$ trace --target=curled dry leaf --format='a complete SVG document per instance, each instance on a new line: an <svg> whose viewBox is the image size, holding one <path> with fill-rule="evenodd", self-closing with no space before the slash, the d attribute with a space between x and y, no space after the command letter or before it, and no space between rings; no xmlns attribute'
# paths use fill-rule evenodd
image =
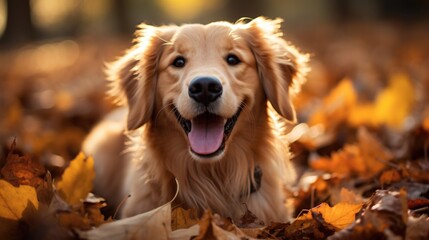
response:
<svg viewBox="0 0 429 240"><path fill-rule="evenodd" d="M109 223L103 224L98 227L88 231L84 231L76 230L80 238L91 240L105 239L116 240L139 239L168 239L169 235L172 231L171 226L171 204L177 196L179 188L177 180L176 183L177 189L175 195L171 201L155 209L132 217L119 220Z"/></svg>
<svg viewBox="0 0 429 240"><path fill-rule="evenodd" d="M43 184L43 176L45 175L46 171L42 164L32 158L28 155L21 156L13 153L16 147L16 141L14 140L12 144L8 154L6 158L6 162L5 166L1 170L1 176L7 181L11 183L15 186L24 185L29 185L37 188L39 185Z"/></svg>

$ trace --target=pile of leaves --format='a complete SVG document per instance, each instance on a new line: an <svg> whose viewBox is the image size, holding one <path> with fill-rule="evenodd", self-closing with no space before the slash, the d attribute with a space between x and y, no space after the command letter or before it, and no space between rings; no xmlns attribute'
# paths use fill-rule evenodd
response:
<svg viewBox="0 0 429 240"><path fill-rule="evenodd" d="M262 223L249 210L238 223L208 210L199 218L192 209L171 208L172 201L154 210L128 219L116 220L103 216L99 210L107 205L104 200L90 194L94 176L93 159L80 154L71 162L57 182L53 180L49 171L35 159L28 155L17 154L15 141L11 146L4 165L1 169L0 190L0 234L11 239L22 239L30 237L41 239L148 239L158 238L187 239L192 237L196 239L327 239L427 239L429 235L429 158L429 116L421 117L422 121L414 123L407 132L405 119L410 116L414 101L411 97L413 88L407 78L393 78L392 83L379 93L375 101L364 106L356 100L355 92L350 80L344 79L330 93L308 121L294 127L289 136L297 165L301 165L305 171L292 194L294 207L298 210L295 221L285 223ZM387 118L377 117L377 108L401 115ZM346 132L347 140L336 137L339 132ZM400 94L402 101L398 101Z"/></svg>
<svg viewBox="0 0 429 240"><path fill-rule="evenodd" d="M115 216L104 216L102 211L106 204L103 198L91 194L94 171L92 158L79 153L81 142L94 124L113 106L104 100L105 81L101 70L103 53L117 54L125 45L114 43L110 46L85 42L80 40L49 43L0 56L0 76L4 81L0 82L0 137L4 147L0 149L0 239L250 239L429 239L429 110L428 102L429 70L423 67L428 58L427 28L415 29L406 34L383 27L374 28L374 32L384 29L385 35L376 37L368 29L366 42L351 32L349 37L328 38L322 36L339 36L334 33L322 34L316 43L338 51L324 53L320 50L312 62L312 72L306 85L295 100L300 123L291 127L287 136L300 179L287 194L291 196L289 204L295 206L294 220L285 223L263 222L249 211L237 223L208 210L200 217L193 210L172 207L173 198L169 203L149 212L118 221ZM373 58L370 49L380 54ZM307 38L314 43L315 36ZM410 36L405 41L401 36ZM46 54L46 48L53 54ZM361 29L355 26L351 30Z"/></svg>

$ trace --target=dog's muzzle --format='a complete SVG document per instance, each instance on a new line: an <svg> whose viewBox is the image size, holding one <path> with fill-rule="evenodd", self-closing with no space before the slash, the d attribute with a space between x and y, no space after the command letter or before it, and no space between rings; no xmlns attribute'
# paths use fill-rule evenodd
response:
<svg viewBox="0 0 429 240"><path fill-rule="evenodd" d="M209 158L214 157L223 152L225 148L225 144L229 137L238 119L242 110L242 106L240 106L236 113L232 117L227 119L209 112L207 111L190 120L183 118L176 107L174 111L176 118L186 133L190 145L190 149L193 153L202 158Z"/></svg>

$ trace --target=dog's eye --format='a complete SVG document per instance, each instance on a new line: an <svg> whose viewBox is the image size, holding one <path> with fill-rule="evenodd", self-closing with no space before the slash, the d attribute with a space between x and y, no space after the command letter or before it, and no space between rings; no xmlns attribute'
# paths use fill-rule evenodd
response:
<svg viewBox="0 0 429 240"><path fill-rule="evenodd" d="M180 56L179 56L175 58L172 64L175 67L179 68L183 68L185 65L186 61L184 57Z"/></svg>
<svg viewBox="0 0 429 240"><path fill-rule="evenodd" d="M226 57L226 61L229 65L233 66L239 64L241 62L239 58L235 55L234 54L230 54Z"/></svg>

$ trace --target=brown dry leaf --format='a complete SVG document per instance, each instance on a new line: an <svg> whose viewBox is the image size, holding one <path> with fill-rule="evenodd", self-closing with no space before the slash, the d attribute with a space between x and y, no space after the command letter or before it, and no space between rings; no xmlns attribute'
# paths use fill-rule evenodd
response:
<svg viewBox="0 0 429 240"><path fill-rule="evenodd" d="M417 199L411 199L407 201L407 205L410 210L426 208L427 211L429 208L429 199L419 198Z"/></svg>
<svg viewBox="0 0 429 240"><path fill-rule="evenodd" d="M39 207L39 203L37 199L36 191L33 187L24 185L18 186L20 187L15 187L6 181L4 180L0 180L0 236L8 238L21 234L19 228L19 221L29 217L32 215L34 215Z"/></svg>
<svg viewBox="0 0 429 240"><path fill-rule="evenodd" d="M104 215L103 216L100 210L100 209L106 206L107 206L107 204L103 202L104 203L85 203L84 206L85 212L91 226L93 226L97 227L104 223L111 222L111 221L110 217L106 222Z"/></svg>
<svg viewBox="0 0 429 240"><path fill-rule="evenodd" d="M264 226L265 225L263 221L259 219L256 215L249 210L247 209L245 213L237 223L236 223L238 227L243 228L260 228Z"/></svg>
<svg viewBox="0 0 429 240"><path fill-rule="evenodd" d="M415 217L410 216L407 223L406 238L408 240L425 239L429 239L429 217L423 215L418 218L413 218Z"/></svg>
<svg viewBox="0 0 429 240"><path fill-rule="evenodd" d="M43 176L45 175L46 171L42 164L37 161L32 159L29 155L20 156L13 153L16 147L16 141L14 140L12 144L6 159L6 164L1 170L1 176L7 181L11 183L15 186L24 185L29 185L34 187L38 187L39 185L43 184Z"/></svg>
<svg viewBox="0 0 429 240"><path fill-rule="evenodd" d="M397 169L389 169L387 170L382 172L382 173L379 178L380 183L382 187L393 183L398 182L402 179L402 177L400 173Z"/></svg>
<svg viewBox="0 0 429 240"><path fill-rule="evenodd" d="M87 230L91 229L91 225L88 218L84 217L83 217L77 212L59 212L61 213L57 213L57 216L60 226L64 227L68 229L74 229Z"/></svg>
<svg viewBox="0 0 429 240"><path fill-rule="evenodd" d="M351 80L346 78L341 81L337 85L334 89L330 91L329 95L324 98L321 107L313 113L308 122L310 126L321 124L330 129L336 126L340 123L347 119L348 114L350 110L356 103L357 99L357 95L352 84Z"/></svg>
<svg viewBox="0 0 429 240"><path fill-rule="evenodd" d="M428 133L429 131L429 117L427 117L423 120L422 127L423 125L423 129L425 129Z"/></svg>
<svg viewBox="0 0 429 240"><path fill-rule="evenodd" d="M362 204L363 202L363 200L361 196L357 194L353 191L349 189L342 187L342 188L338 190L338 188L331 189L331 203L334 204L341 203L358 204Z"/></svg>
<svg viewBox="0 0 429 240"><path fill-rule="evenodd" d="M359 128L357 136L358 138L358 144L361 151L362 157L364 161L365 171L368 174L361 174L364 175L370 176L376 174L381 171L385 167L387 162L389 162L393 158L393 154L389 150L383 146L379 140L365 128Z"/></svg>
<svg viewBox="0 0 429 240"><path fill-rule="evenodd" d="M359 212L362 207L362 204L339 203L332 207L330 207L327 203L323 203L318 206L313 208L307 213L296 219L299 220L306 220L312 218L311 212L316 212L321 214L325 222L333 226L338 230L343 229L355 221L355 215Z"/></svg>
<svg viewBox="0 0 429 240"><path fill-rule="evenodd" d="M197 216L197 212L193 209L188 209L186 210L180 207L173 209L172 214L171 212L172 221L171 226L172 224L172 231L179 229L186 228L188 228L198 223L199 220Z"/></svg>
<svg viewBox="0 0 429 240"><path fill-rule="evenodd" d="M81 152L75 159L71 161L70 166L65 170L61 180L57 182L56 186L60 195L65 201L71 205L75 205L79 204L82 200L86 198L89 193L92 189L92 182L95 176L94 168L94 162L92 157L87 157Z"/></svg>
<svg viewBox="0 0 429 240"><path fill-rule="evenodd" d="M202 217L199 222L200 227L198 236L192 239L200 240L205 239L232 239L230 240L238 239L236 240L245 239L254 239L248 236L236 226L228 219L222 217L217 214L212 214L210 210L207 210Z"/></svg>
<svg viewBox="0 0 429 240"><path fill-rule="evenodd" d="M345 176L350 176L354 175L370 177L380 172L385 167L387 162L393 158L393 154L387 149L371 134L364 128L360 128L358 131L358 142L355 144L347 144L340 150L332 154L331 158L321 158L310 163L311 167L318 170L324 170L332 173L336 173Z"/></svg>
<svg viewBox="0 0 429 240"><path fill-rule="evenodd" d="M313 239L318 240L324 239L336 232L336 228L324 220L322 214L316 211L310 211L309 212L296 219L292 224L285 224L283 229L274 229L277 231L272 231L272 229L268 228L258 237L266 238L285 239L297 240L304 239ZM271 232L267 232L268 229Z"/></svg>

